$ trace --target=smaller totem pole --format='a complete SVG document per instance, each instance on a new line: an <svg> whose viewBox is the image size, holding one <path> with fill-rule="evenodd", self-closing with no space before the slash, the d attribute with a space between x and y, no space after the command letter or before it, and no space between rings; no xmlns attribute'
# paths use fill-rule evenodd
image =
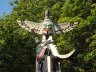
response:
<svg viewBox="0 0 96 72"><path fill-rule="evenodd" d="M75 50L74 50L67 54L61 55L59 54L57 49L56 45L53 44L53 40L54 41L52 36L53 34L64 33L73 29L78 23L74 23L74 25L67 23L69 24L64 23L60 24L61 23L57 24L54 24L50 19L48 11L48 9L45 13L45 17L43 22L39 23L37 23L29 21L17 21L19 25L20 26L30 32L35 32L33 33L41 34L42 36L42 40L40 44L36 47L36 72L61 72L60 65L60 63L58 59L64 59L69 57L73 54ZM36 36L35 39L38 43L37 39L38 40Z"/></svg>

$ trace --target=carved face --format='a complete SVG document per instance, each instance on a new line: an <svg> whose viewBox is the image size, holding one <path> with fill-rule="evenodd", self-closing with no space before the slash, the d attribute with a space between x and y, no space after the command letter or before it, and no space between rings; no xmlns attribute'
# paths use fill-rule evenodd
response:
<svg viewBox="0 0 96 72"><path fill-rule="evenodd" d="M49 20L50 21L47 20L43 22L41 28L43 34L48 34L53 33L54 27L53 23Z"/></svg>

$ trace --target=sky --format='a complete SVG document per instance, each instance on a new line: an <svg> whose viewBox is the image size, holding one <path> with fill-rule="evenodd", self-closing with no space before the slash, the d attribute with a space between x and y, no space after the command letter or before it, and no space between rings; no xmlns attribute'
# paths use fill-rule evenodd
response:
<svg viewBox="0 0 96 72"><path fill-rule="evenodd" d="M10 14L11 10L12 12L12 7L10 7L9 2L14 0L0 0L0 17L2 17L5 11L5 14Z"/></svg>

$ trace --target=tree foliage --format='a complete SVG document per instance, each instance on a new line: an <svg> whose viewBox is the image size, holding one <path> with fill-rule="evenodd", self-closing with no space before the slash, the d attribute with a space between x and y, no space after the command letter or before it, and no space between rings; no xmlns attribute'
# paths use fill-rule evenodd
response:
<svg viewBox="0 0 96 72"><path fill-rule="evenodd" d="M54 37L55 41L54 43L57 45L58 49L61 54L67 53L73 49L76 49L76 51L73 55L73 56L67 59L63 60L61 60L61 64L62 72L96 72L96 1L94 0L90 1L92 0L55 0L15 0L11 2L10 1L10 6L13 6L13 9L10 15L3 14L5 15L1 18L0 19L0 72L34 72L35 70L35 52L36 44L34 40L34 35L33 35L30 33L19 27L16 21L17 20L28 20L36 22L41 22L41 19L42 21L44 17L44 13L46 9L49 9L51 17L50 17L54 22L58 21L59 22L79 22L79 25L73 30L64 34L55 35Z"/></svg>

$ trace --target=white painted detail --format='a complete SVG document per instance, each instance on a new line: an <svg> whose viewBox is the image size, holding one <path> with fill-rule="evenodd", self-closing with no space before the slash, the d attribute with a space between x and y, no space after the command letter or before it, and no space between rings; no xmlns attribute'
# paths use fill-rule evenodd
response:
<svg viewBox="0 0 96 72"><path fill-rule="evenodd" d="M53 44L48 44L48 49L49 47L51 51L54 56L60 58L67 58L71 56L75 51L75 50L72 51L67 54L61 55L58 53L57 47Z"/></svg>
<svg viewBox="0 0 96 72"><path fill-rule="evenodd" d="M47 66L48 72L51 72L51 60L50 56L47 56Z"/></svg>

